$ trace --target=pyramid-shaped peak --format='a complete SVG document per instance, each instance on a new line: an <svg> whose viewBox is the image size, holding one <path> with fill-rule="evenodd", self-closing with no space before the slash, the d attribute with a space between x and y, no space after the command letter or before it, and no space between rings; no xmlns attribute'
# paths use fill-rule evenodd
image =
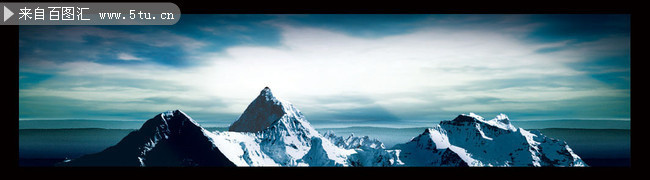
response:
<svg viewBox="0 0 650 180"><path fill-rule="evenodd" d="M260 92L260 95L252 101L237 121L236 121L229 127L229 131L244 132L257 132L266 128L270 126L272 123L281 118L291 109L284 106L290 106L290 103L286 102L282 102L272 94L270 88L266 87Z"/></svg>

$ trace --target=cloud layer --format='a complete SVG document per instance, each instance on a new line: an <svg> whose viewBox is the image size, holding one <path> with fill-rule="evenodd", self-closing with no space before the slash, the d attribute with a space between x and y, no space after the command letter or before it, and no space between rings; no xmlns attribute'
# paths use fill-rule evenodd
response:
<svg viewBox="0 0 650 180"><path fill-rule="evenodd" d="M198 119L232 122L264 86L269 86L277 96L292 102L304 112L310 120L340 122L364 121L373 122L402 122L432 119L436 120L453 118L455 114L473 112L490 115L503 112L522 119L557 118L567 117L578 118L629 118L629 35L613 33L589 41L577 43L571 38L547 42L532 42L527 35L544 26L544 22L529 22L518 19L499 17L500 22L518 22L506 27L462 28L451 26L410 26L408 31L400 32L392 31L383 35L363 36L335 28L327 28L290 21L284 16L262 21L254 25L276 29L278 42L272 43L246 43L256 39L241 34L241 41L218 49L209 48L215 41L204 41L204 36L222 36L228 33L256 33L252 27L238 25L225 26L221 29L208 26L189 26L202 34L187 35L187 29L181 33L160 28L143 32L93 27L51 28L51 34L30 37L23 35L22 31L44 31L38 28L21 29L21 72L20 117L27 118L54 116L67 117L108 118L115 114L122 114L122 118L141 118L170 109L183 109ZM37 56L54 52L53 43L42 45L29 44L34 39L73 44L93 45L91 49L75 58ZM42 112L54 104L68 108L70 113L52 113ZM171 59L155 53L165 54L167 48L178 49ZM437 22L428 18L416 18L420 22ZM82 50L61 48L73 52ZM614 57L608 61L600 57ZM93 52L104 50L115 53ZM41 74L50 77L38 79ZM123 46L134 48L111 48ZM202 18L190 16L182 18Z"/></svg>

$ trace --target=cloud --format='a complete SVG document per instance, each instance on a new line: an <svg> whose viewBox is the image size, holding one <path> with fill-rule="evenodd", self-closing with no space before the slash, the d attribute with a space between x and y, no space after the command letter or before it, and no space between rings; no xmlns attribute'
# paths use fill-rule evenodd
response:
<svg viewBox="0 0 650 180"><path fill-rule="evenodd" d="M578 62L582 56L568 55L564 53L538 53L538 49L564 45L560 43L532 44L498 32L475 30L425 29L411 33L374 39L358 38L335 32L321 29L284 26L282 33L282 45L278 47L263 47L247 46L233 47L226 50L228 56L212 58L213 66L212 77L229 77L227 78L214 78L215 84L233 84L237 86L222 86L213 89L235 96L245 96L260 88L259 84L267 85L293 99L354 94L362 94L378 101L383 102L381 106L397 114L407 114L412 110L400 108L406 105L413 108L419 108L411 105L418 103L424 107L429 107L433 104L437 105L440 112L451 111L471 111L474 106L476 111L491 111L495 110L508 111L554 109L544 102L557 102L586 97L613 96L624 98L629 97L629 90L611 89L601 82L590 80L587 73L568 66L566 62ZM471 104L463 100L477 97L490 97L506 101L501 103ZM511 87L494 87L487 89L481 87L489 87L490 83L512 81ZM329 104L335 106L355 107L361 105L353 101L345 104ZM458 91L461 87L478 87L472 90ZM442 100L449 104L437 104ZM328 103L327 100L313 103ZM436 109L431 109L428 113L434 113ZM572 52L571 48L562 52ZM528 84L529 80L537 83ZM573 50L581 52L582 48ZM578 84L576 79L582 79Z"/></svg>
<svg viewBox="0 0 650 180"><path fill-rule="evenodd" d="M273 82L272 86L288 86L282 89L293 90L290 94L302 92L316 94L339 94L343 91L376 94L384 93L407 92L413 89L430 88L439 88L457 85L462 85L481 80L548 76L565 76L578 75L582 73L567 67L558 62L561 57L539 55L534 52L537 47L520 43L513 39L502 34L466 31L426 30L415 33L370 40L357 38L334 32L317 29L286 27L283 33L283 44L279 47L233 47L226 50L228 57L213 57L216 76L224 76L220 73L235 75L230 78L217 78L216 80L228 84L247 81L253 81L258 83L246 83L252 86Z"/></svg>
<svg viewBox="0 0 650 180"><path fill-rule="evenodd" d="M140 43L155 47L164 47L177 46L182 48L187 51L203 47L207 45L207 43L189 37L176 34L170 31L157 29L155 32L133 32L124 28L126 30L117 30L92 26L73 26L71 27L31 27L21 28L21 33L25 33L26 35L21 36L22 39L56 41L86 43L90 41L89 37L96 37L104 39L104 45L110 45L118 40L121 42ZM42 33L45 31L49 33Z"/></svg>
<svg viewBox="0 0 650 180"><path fill-rule="evenodd" d="M198 28L199 30L211 33L212 35L223 36L231 34L233 32L244 31L248 31L250 30L248 27L240 25L228 25L226 26L219 26L215 27L209 26L200 27Z"/></svg>
<svg viewBox="0 0 650 180"><path fill-rule="evenodd" d="M138 57L137 57L127 53L119 53L117 56L117 57L119 60L130 61L140 61L145 59Z"/></svg>
<svg viewBox="0 0 650 180"><path fill-rule="evenodd" d="M82 34L114 39L130 39L153 46L181 46L192 53L184 57L202 62L199 66L177 67L144 62L127 66L86 61L78 61L50 64L58 76L43 81L31 88L20 90L20 97L56 97L96 103L92 110L137 111L163 111L173 107L182 107L199 113L204 112L236 116L242 112L264 86L270 86L275 95L292 102L304 112L319 119L361 119L365 116L372 119L413 120L447 117L469 112L509 112L528 113L541 110L554 117L552 112L573 108L577 111L587 112L598 107L570 106L555 106L562 103L583 105L584 100L594 97L607 100L603 104L629 100L629 89L616 89L603 82L590 77L590 72L574 68L569 64L584 62L585 55L581 53L611 49L603 45L609 42L623 43L627 41L615 38L572 45L569 41L538 43L522 40L520 36L501 31L480 29L458 29L446 27L427 26L386 36L360 37L334 30L271 22L266 22L280 29L280 43L276 46L244 45L229 46L222 51L198 51L207 43L187 37L169 34L165 31L137 35L94 27L89 29L77 29L77 35L67 35L82 40ZM122 52L117 55L119 59L142 60L143 58ZM539 25L526 25L512 31L528 32ZM539 51L558 47L559 51ZM168 103L161 99L178 99Z"/></svg>

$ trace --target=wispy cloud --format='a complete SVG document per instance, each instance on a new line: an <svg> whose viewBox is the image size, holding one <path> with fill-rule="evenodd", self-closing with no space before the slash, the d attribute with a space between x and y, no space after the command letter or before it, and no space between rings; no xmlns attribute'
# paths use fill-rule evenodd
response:
<svg viewBox="0 0 650 180"><path fill-rule="evenodd" d="M54 27L32 28L22 28L31 36L23 36L23 38L27 38L35 40L41 40L86 43L90 41L89 38L94 37L102 38L105 45L110 45L118 40L131 43L140 43L156 47L162 47L177 46L189 51L207 45L207 43L185 36L176 34L167 30L157 30L153 32L132 32L121 30L110 29L91 26L73 26L71 27ZM43 31L48 31L48 33L37 33ZM31 30L39 32L30 33Z"/></svg>
<svg viewBox="0 0 650 180"><path fill-rule="evenodd" d="M138 57L137 57L127 53L120 53L117 55L117 59L127 61L140 61L145 59Z"/></svg>

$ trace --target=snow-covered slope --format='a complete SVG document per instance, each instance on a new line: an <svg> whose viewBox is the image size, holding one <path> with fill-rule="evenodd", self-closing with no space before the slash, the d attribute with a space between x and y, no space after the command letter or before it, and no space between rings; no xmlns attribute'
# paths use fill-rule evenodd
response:
<svg viewBox="0 0 650 180"><path fill-rule="evenodd" d="M348 156L356 153L356 150L347 149L343 149L334 145L327 140L320 137L313 137L311 140L311 147L309 151L305 156L301 158L300 162L305 163L305 165L314 166L349 166Z"/></svg>
<svg viewBox="0 0 650 180"><path fill-rule="evenodd" d="M310 165L313 166L331 165L331 160L336 159L337 164L333 164L337 166L341 164L345 166L361 166L359 167L368 166L379 166L383 167L388 166L393 166L401 163L397 157L398 151L392 150L386 150L383 143L376 139L371 139L370 137L366 136L359 137L352 134L346 138L335 135L332 131L328 131L321 137L319 137L318 141L322 141L324 145L322 147L319 145L312 145L312 150L302 159L309 159ZM315 159L311 152L318 152L313 149L327 149L326 151L330 153L324 160L314 161L310 159Z"/></svg>
<svg viewBox="0 0 650 180"><path fill-rule="evenodd" d="M471 112L469 115L460 115L453 120L440 122L440 124L428 129L422 134L414 138L408 143L398 145L394 148L401 151L399 158L407 165L412 166L462 166L466 165L473 166L587 166L571 149L565 142L547 137L536 131L528 131L521 128L515 128L509 121L508 117L502 113L492 120L487 120Z"/></svg>
<svg viewBox="0 0 650 180"><path fill-rule="evenodd" d="M260 143L261 139L254 133L242 132L219 132L217 131L208 135L212 141L222 152L227 158L237 166L281 166L283 165L278 163L263 151Z"/></svg>
<svg viewBox="0 0 650 180"><path fill-rule="evenodd" d="M399 144L392 148L400 151L398 158L402 161L404 166L468 166L467 161L473 161L470 159L465 160L451 149L456 149L460 150L460 148L451 145L446 135L444 135L445 131L437 127L427 129L420 135L415 137L410 141L404 144Z"/></svg>
<svg viewBox="0 0 650 180"><path fill-rule="evenodd" d="M117 144L99 153L86 155L79 158L60 163L61 166L233 166L235 165L227 159L208 137L211 133L202 128L192 119L183 112L178 110L161 113L146 121L140 129L130 133Z"/></svg>

